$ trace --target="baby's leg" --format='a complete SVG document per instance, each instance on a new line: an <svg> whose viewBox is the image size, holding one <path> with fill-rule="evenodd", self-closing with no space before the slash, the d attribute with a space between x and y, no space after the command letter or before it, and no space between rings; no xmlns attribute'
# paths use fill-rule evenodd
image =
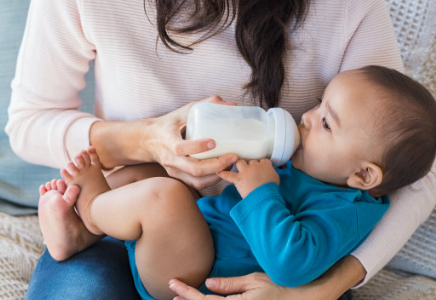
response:
<svg viewBox="0 0 436 300"><path fill-rule="evenodd" d="M159 299L165 299L175 295L168 287L168 281L173 278L181 279L191 285L200 286L208 275L211 269L214 259L213 241L206 222L203 217L190 190L179 181L169 178L152 178L140 181L111 190L102 174L98 156L92 149L76 158L77 165L69 164L68 171L63 170L61 174L68 183L79 186L81 190L76 206L84 223L90 231L97 234L104 233L122 240L137 240L136 249L136 261L139 273L145 286L151 295Z"/></svg>
<svg viewBox="0 0 436 300"><path fill-rule="evenodd" d="M72 185L67 188L64 181L55 179L40 187L40 198L38 206L38 215L41 230L51 256L56 260L61 261L67 259L78 252L85 249L99 240L102 236L93 234L89 232L76 212L74 208L80 189L78 186ZM116 188L123 185L143 179L156 176L167 176L166 172L160 165L153 163L125 167L113 173L108 176L108 183L111 188Z"/></svg>
<svg viewBox="0 0 436 300"><path fill-rule="evenodd" d="M80 191L79 187L74 185L67 187L64 181L55 179L41 186L39 190L40 196L38 207L38 215L41 230L50 255L56 260L61 261L68 258L97 241L100 237L92 234L88 231L74 210L74 205Z"/></svg>
<svg viewBox="0 0 436 300"><path fill-rule="evenodd" d="M155 177L169 177L165 169L160 165L156 163L144 163L142 164L126 166L110 174L106 179L111 189L113 189L132 183L142 180ZM189 189L196 199L200 198L200 194L192 187L188 187Z"/></svg>
<svg viewBox="0 0 436 300"><path fill-rule="evenodd" d="M139 274L145 287L150 295L157 299L171 299L176 295L169 288L168 283L170 279L177 278L190 285L199 288L210 274L215 258L212 236L206 221L199 209L191 191L181 182L168 178L154 178L138 183L138 189L140 193L148 196L141 197L143 208L139 208L138 220L142 225L142 234L137 240L135 251L135 259Z"/></svg>

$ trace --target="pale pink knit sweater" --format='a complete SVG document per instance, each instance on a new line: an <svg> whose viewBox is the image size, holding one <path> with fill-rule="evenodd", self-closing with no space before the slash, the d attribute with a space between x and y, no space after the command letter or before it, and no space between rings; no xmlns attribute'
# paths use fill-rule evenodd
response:
<svg viewBox="0 0 436 300"><path fill-rule="evenodd" d="M112 120L128 120L160 116L191 101L214 95L249 106L252 100L244 96L242 87L249 77L250 69L235 48L233 26L216 36L197 45L191 54L173 53L158 42L154 19L155 9L151 6L147 6L148 18L144 13L142 0L32 0L28 21L18 61L9 113L10 119L6 129L15 152L29 162L61 168L77 153L89 145L88 135L91 124L99 119ZM280 106L292 113L298 122L302 113L316 105L318 97L332 77L339 72L369 64L379 64L402 70L402 64L394 33L384 1L378 0L317 0L312 3L306 22L292 37L293 48L286 56L286 81ZM362 262L368 273L366 281L390 260L421 222L425 220L435 204L436 194L435 171L422 181L392 196L392 207L368 239L354 254ZM85 87L85 77L90 60L94 60L96 92L95 99L95 116L77 111L82 104L77 93ZM178 40L187 43L199 37L179 36Z"/></svg>

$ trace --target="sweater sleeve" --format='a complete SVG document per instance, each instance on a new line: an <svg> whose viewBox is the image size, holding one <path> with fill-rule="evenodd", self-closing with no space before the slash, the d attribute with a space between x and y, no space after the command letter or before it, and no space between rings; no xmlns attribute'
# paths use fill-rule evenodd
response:
<svg viewBox="0 0 436 300"><path fill-rule="evenodd" d="M62 167L76 154L89 145L89 131L91 124L97 120L94 116L77 110L82 105L78 93L86 87L85 76L89 68L89 61L95 58L94 47L86 38L83 30L79 12L79 0L33 0L30 5L28 18L18 58L15 77L12 83L12 96L8 112L9 118L6 128L12 148L20 157L29 162L54 167Z"/></svg>
<svg viewBox="0 0 436 300"><path fill-rule="evenodd" d="M249 245L260 266L276 284L284 286L297 286L305 284L317 278L339 259L350 252L370 229L360 232L358 225L356 206L351 202L343 199L333 193L311 198L303 204L304 208L293 213L287 208L285 201L279 193L277 184L269 183L257 188L234 207L230 213ZM382 215L375 212L369 217L368 224L375 224Z"/></svg>
<svg viewBox="0 0 436 300"><path fill-rule="evenodd" d="M358 287L364 284L382 268L386 265L408 240L418 227L421 224L429 217L436 204L436 161L430 172L427 176L415 183L398 191L391 196L391 206L380 222L376 226L369 236L361 246L352 253L362 264L366 268L367 274L363 282L360 283Z"/></svg>

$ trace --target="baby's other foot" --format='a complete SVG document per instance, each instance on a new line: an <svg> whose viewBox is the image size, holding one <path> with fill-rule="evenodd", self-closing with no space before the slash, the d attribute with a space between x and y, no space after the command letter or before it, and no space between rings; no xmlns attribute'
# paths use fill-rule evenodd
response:
<svg viewBox="0 0 436 300"><path fill-rule="evenodd" d="M80 187L73 185L67 186L63 180L57 180L55 179L39 187L40 197L38 207L38 211L39 221L42 233L49 252L54 259L60 261L64 260L87 247L100 238L92 234L88 231L75 211L74 206L80 191Z"/></svg>

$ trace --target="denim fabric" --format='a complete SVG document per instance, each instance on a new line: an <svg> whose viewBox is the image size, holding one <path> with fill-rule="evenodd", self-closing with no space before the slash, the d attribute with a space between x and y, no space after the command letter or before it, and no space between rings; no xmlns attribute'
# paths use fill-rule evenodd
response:
<svg viewBox="0 0 436 300"><path fill-rule="evenodd" d="M115 300L119 299L126 300L139 300L140 298L136 291L129 266L127 252L123 242L117 240L109 237L106 237L91 247L79 253L68 260L63 262L58 262L53 259L47 251L41 257L36 267L30 282L27 295L25 300L38 300L42 299L47 300L69 299L80 300Z"/></svg>
<svg viewBox="0 0 436 300"><path fill-rule="evenodd" d="M42 299L47 300L69 299L80 300L115 300L119 299L126 300L141 300L136 290L129 266L127 251L123 242L117 240L109 237L106 237L91 247L77 254L65 262L58 262L53 259L47 251L41 257L36 267L30 282L27 295L25 300L38 300ZM351 291L348 291L337 300L352 300Z"/></svg>
<svg viewBox="0 0 436 300"><path fill-rule="evenodd" d="M341 296L338 300L352 300L352 292L353 291L349 290Z"/></svg>

